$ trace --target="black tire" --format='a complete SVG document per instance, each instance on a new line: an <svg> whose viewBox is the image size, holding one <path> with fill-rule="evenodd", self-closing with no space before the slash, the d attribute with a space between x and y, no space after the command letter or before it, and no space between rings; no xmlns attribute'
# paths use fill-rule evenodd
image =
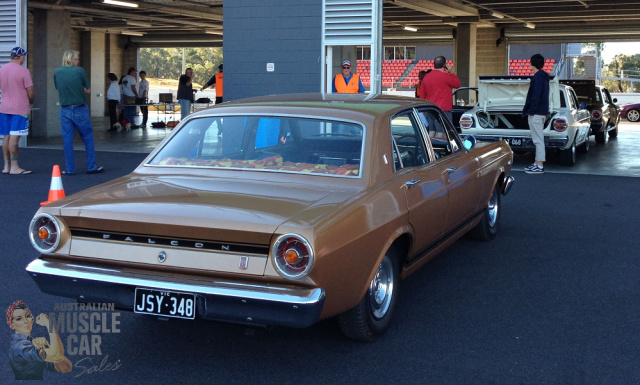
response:
<svg viewBox="0 0 640 385"><path fill-rule="evenodd" d="M602 131L594 134L595 136L596 143L597 143L601 144L606 142L606 131Z"/></svg>
<svg viewBox="0 0 640 385"><path fill-rule="evenodd" d="M390 249L383 259L365 295L358 305L342 313L338 317L341 330L348 338L363 341L373 341L387 329L390 323L397 299L399 288L399 269L398 260L394 251Z"/></svg>
<svg viewBox="0 0 640 385"><path fill-rule="evenodd" d="M576 142L575 137L572 143L572 144L568 149L560 150L560 158L559 160L561 165L566 166L571 166L575 165L576 159Z"/></svg>
<svg viewBox="0 0 640 385"><path fill-rule="evenodd" d="M617 138L618 134L618 130L619 118L618 116L614 125L608 132L609 138Z"/></svg>
<svg viewBox="0 0 640 385"><path fill-rule="evenodd" d="M477 240L486 241L493 239L497 234L499 225L501 202L501 196L497 184L494 188L487 207L486 208L482 220L468 233L472 238Z"/></svg>
<svg viewBox="0 0 640 385"><path fill-rule="evenodd" d="M580 153L588 153L590 148L590 137L591 136L587 135L585 142L581 145L577 147L577 151Z"/></svg>
<svg viewBox="0 0 640 385"><path fill-rule="evenodd" d="M627 112L627 120L630 122L636 122L640 121L640 111L636 109L632 109Z"/></svg>

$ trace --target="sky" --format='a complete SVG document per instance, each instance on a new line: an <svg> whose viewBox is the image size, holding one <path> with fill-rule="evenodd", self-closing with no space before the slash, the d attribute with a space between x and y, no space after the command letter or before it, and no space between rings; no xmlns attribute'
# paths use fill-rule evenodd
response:
<svg viewBox="0 0 640 385"><path fill-rule="evenodd" d="M640 54L640 42L609 42L604 44L604 48L602 54L602 60L605 65L610 63L614 56L621 54L629 55Z"/></svg>

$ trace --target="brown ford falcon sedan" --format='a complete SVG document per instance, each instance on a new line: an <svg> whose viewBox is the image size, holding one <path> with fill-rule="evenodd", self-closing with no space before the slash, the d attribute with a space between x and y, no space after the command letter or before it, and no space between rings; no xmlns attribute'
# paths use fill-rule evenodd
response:
<svg viewBox="0 0 640 385"><path fill-rule="evenodd" d="M505 141L476 146L472 136L463 141L437 106L415 98L334 94L330 95L289 95L249 99L225 104L190 115L131 174L51 203L41 208L30 223L30 240L40 254L26 269L43 292L87 302L113 303L118 308L161 317L199 318L255 325L309 326L322 319L336 316L344 333L353 339L373 340L389 326L401 281L466 232L479 239L492 240L498 229L501 197L511 186L512 151Z"/></svg>

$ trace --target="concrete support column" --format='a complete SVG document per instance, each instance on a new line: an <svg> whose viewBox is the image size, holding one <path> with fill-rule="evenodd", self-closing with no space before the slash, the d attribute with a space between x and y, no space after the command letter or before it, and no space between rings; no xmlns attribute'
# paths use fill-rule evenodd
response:
<svg viewBox="0 0 640 385"><path fill-rule="evenodd" d="M477 85L476 62L476 40L477 28L475 24L462 23L457 26L457 34L455 42L454 56L454 72L459 76L462 87Z"/></svg>
<svg viewBox="0 0 640 385"><path fill-rule="evenodd" d="M91 93L86 96L87 102L89 105L91 117L105 117L106 83L106 53L106 33L93 31L92 32L83 32L81 37L82 45L80 59L80 64L85 70L89 79L91 89Z"/></svg>
<svg viewBox="0 0 640 385"><path fill-rule="evenodd" d="M70 48L70 12L34 9L33 12L35 29L33 29L34 39L33 37L34 52L30 52L33 66L33 77L35 96L34 105L35 109L32 114L32 129L31 136L36 137L50 137L61 136L59 117L59 97L53 81L53 71L62 64L62 58L64 51Z"/></svg>

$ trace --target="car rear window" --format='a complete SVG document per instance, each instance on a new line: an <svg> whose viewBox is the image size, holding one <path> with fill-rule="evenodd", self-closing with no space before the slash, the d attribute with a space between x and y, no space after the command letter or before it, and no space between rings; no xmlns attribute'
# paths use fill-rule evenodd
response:
<svg viewBox="0 0 640 385"><path fill-rule="evenodd" d="M280 116L206 116L187 121L171 138L147 164L156 166L209 168L313 174L352 177L360 177L363 152L363 127L357 123L299 117Z"/></svg>

